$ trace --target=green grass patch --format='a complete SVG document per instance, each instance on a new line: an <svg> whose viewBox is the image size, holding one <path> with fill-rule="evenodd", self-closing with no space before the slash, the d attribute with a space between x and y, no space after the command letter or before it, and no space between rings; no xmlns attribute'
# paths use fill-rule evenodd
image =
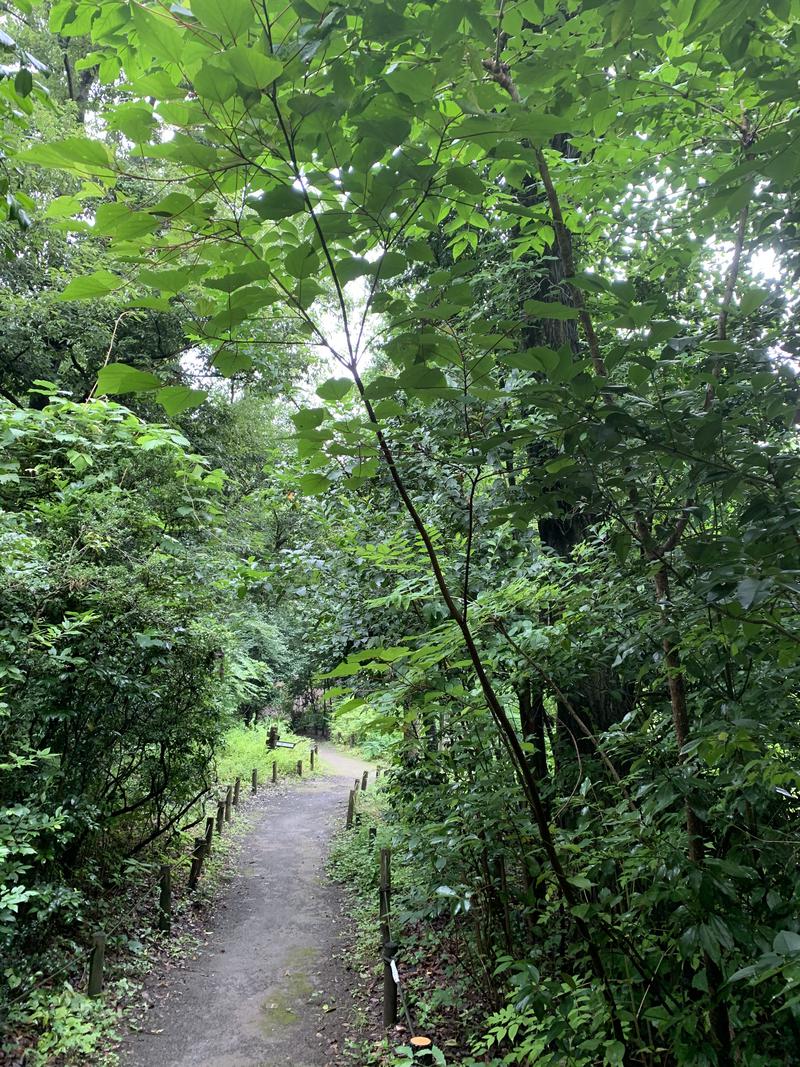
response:
<svg viewBox="0 0 800 1067"><path fill-rule="evenodd" d="M267 745L269 725L261 724L251 727L241 725L231 728L225 735L217 757L217 772L220 783L226 785L234 782L237 776L242 779L242 790L249 790L252 770L257 768L259 785L271 781L273 760L277 763L278 778L297 778L297 762L301 759L303 776L311 774L309 754L314 741L292 733L284 724L278 723L279 740L295 744L294 748L277 748L271 751Z"/></svg>

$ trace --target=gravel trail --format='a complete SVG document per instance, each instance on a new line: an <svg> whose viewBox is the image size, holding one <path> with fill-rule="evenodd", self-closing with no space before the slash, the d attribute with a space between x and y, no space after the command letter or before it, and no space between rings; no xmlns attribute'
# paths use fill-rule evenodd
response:
<svg viewBox="0 0 800 1067"><path fill-rule="evenodd" d="M330 773L307 780L269 801L242 843L239 874L216 914L209 940L186 970L177 971L150 993L155 1002L139 1032L129 1034L121 1048L121 1067L328 1067L336 1062L350 1001L346 971L337 956L341 938L340 894L326 877L324 865L333 828L343 820L348 790L367 765L320 743L320 752Z"/></svg>

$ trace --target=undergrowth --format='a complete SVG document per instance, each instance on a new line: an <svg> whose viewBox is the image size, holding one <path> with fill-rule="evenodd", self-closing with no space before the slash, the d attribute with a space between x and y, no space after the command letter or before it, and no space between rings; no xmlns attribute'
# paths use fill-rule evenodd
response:
<svg viewBox="0 0 800 1067"><path fill-rule="evenodd" d="M433 1064L453 1066L475 1061L459 1059L467 1036L464 1021L477 1022L467 986L451 954L450 931L442 922L421 922L419 900L428 891L412 864L406 862L400 829L391 822L385 791L375 786L357 795L357 826L336 836L330 852L329 869L331 876L344 886L348 898L347 909L353 921L354 937L351 951L356 962L355 969L366 979L356 991L356 1033L350 1040L347 1055L356 1067L405 1067L415 1062L408 1040L414 1033L434 1039ZM381 943L378 904L380 849L392 849L390 935L398 947L397 958L401 983L412 1025L410 1030L401 998L398 1005L398 1026L388 1034L382 1029L381 996L383 967L377 946Z"/></svg>

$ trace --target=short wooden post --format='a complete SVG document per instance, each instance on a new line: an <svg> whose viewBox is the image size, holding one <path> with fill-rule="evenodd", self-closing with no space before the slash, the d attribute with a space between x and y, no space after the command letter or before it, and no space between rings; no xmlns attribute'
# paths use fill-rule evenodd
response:
<svg viewBox="0 0 800 1067"><path fill-rule="evenodd" d="M258 775L257 768L253 768L251 776L251 791L253 795L257 795L258 787Z"/></svg>
<svg viewBox="0 0 800 1067"><path fill-rule="evenodd" d="M302 760L298 760L296 766L298 776L302 776Z"/></svg>
<svg viewBox="0 0 800 1067"><path fill-rule="evenodd" d="M225 802L225 821L230 823L232 816L233 788L232 784L227 787Z"/></svg>
<svg viewBox="0 0 800 1067"><path fill-rule="evenodd" d="M277 747L278 733L276 726L271 726L269 732L267 743L268 747L273 750Z"/></svg>
<svg viewBox="0 0 800 1067"><path fill-rule="evenodd" d="M214 829L215 821L214 817L207 817L206 821L205 844L206 855L210 855L211 851Z"/></svg>
<svg viewBox="0 0 800 1067"><path fill-rule="evenodd" d="M314 747L314 751L315 755L318 755L319 751L319 747L317 743L315 743Z"/></svg>
<svg viewBox="0 0 800 1067"><path fill-rule="evenodd" d="M354 784L354 789L357 794L360 788L360 779L356 778Z"/></svg>
<svg viewBox="0 0 800 1067"><path fill-rule="evenodd" d="M219 801L217 806L216 825L217 833L221 835L223 828L223 822L225 814L225 801Z"/></svg>
<svg viewBox="0 0 800 1067"><path fill-rule="evenodd" d="M351 829L353 825L355 802L355 790L350 790L348 802L346 824L346 829Z"/></svg>
<svg viewBox="0 0 800 1067"><path fill-rule="evenodd" d="M202 866L203 859L205 852L205 837L197 837L195 841L188 884L188 889L193 890L196 888L199 878Z"/></svg>
<svg viewBox="0 0 800 1067"><path fill-rule="evenodd" d="M272 782L277 783L278 776L277 773L277 761L273 761L272 766Z"/></svg>
<svg viewBox="0 0 800 1067"><path fill-rule="evenodd" d="M241 783L241 778L237 776L235 780L233 792L233 796L232 801L233 807L238 807L240 795Z"/></svg>
<svg viewBox="0 0 800 1067"><path fill-rule="evenodd" d="M380 767L376 767L375 772L375 781L377 782L380 776Z"/></svg>
<svg viewBox="0 0 800 1067"><path fill-rule="evenodd" d="M433 1043L430 1038L421 1036L414 1036L408 1041L414 1051L414 1063L427 1064L433 1065L435 1062L432 1052Z"/></svg>
<svg viewBox="0 0 800 1067"><path fill-rule="evenodd" d="M171 867L167 864L160 865L160 885L158 919L158 930L168 935L171 931ZM213 829L213 818L211 821Z"/></svg>
<svg viewBox="0 0 800 1067"><path fill-rule="evenodd" d="M315 755L314 750L312 747L309 754L310 766L310 770L313 771L315 764Z"/></svg>
<svg viewBox="0 0 800 1067"><path fill-rule="evenodd" d="M88 987L88 996L97 997L102 992L104 976L104 962L106 943L106 934L97 931L93 936L93 945L91 954Z"/></svg>
<svg viewBox="0 0 800 1067"><path fill-rule="evenodd" d="M390 940L389 920L391 903L391 848L381 848L380 855L379 898L379 911L381 938L384 943Z"/></svg>
<svg viewBox="0 0 800 1067"><path fill-rule="evenodd" d="M362 791L366 791L368 782L368 770L364 770L362 777L361 783L361 787Z"/></svg>
<svg viewBox="0 0 800 1067"><path fill-rule="evenodd" d="M397 985L395 981L392 966L397 949L396 945L390 941L385 941L382 946L382 955L384 966L383 1011L383 1023L385 1029L397 1024Z"/></svg>

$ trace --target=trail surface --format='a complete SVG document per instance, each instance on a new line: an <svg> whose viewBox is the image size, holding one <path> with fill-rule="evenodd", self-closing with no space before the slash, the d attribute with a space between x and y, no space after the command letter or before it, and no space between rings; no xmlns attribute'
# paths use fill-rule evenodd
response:
<svg viewBox="0 0 800 1067"><path fill-rule="evenodd" d="M241 846L240 871L214 921L209 940L187 969L174 974L164 987L150 991L154 1001L140 1032L131 1034L122 1045L122 1067L324 1067L335 1062L349 1001L344 968L337 959L339 898L337 888L327 880L324 865L333 825L342 819L349 787L366 765L320 743L320 753L332 774L314 777L274 797L265 806Z"/></svg>

